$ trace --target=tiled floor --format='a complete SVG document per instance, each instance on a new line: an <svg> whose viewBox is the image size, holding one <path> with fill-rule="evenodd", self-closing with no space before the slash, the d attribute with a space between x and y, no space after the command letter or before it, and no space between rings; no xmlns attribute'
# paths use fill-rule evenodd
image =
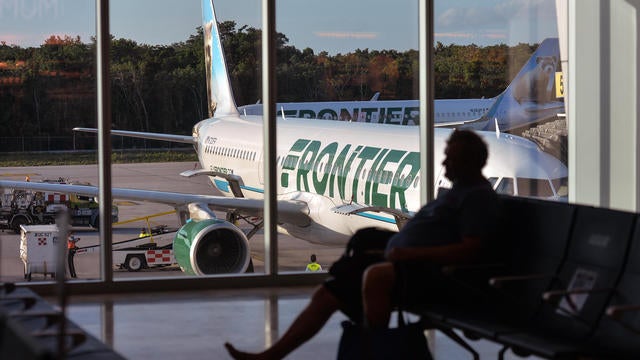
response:
<svg viewBox="0 0 640 360"><path fill-rule="evenodd" d="M217 290L192 292L72 297L67 316L91 334L112 345L115 350L129 359L171 360L176 359L230 359L222 345L228 341L244 350L260 350L272 339L276 339L290 325L294 318L305 305L313 288L290 288L230 290ZM290 355L287 359L334 359L341 331L340 322L346 318L341 314L335 314L317 336ZM436 359L456 360L471 359L470 355L438 333L431 339ZM472 343L481 354L482 358L496 358L498 347L491 343L481 341Z"/></svg>

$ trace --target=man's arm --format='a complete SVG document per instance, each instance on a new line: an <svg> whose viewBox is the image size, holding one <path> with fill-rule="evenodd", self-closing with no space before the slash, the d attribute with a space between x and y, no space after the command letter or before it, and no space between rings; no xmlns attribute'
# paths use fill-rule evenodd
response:
<svg viewBox="0 0 640 360"><path fill-rule="evenodd" d="M463 263L473 261L481 253L482 247L482 240L478 237L470 237L466 236L461 242L457 243L439 246L417 247L405 247L401 248L397 247L390 249L387 255L387 260L392 262L397 261L405 261L422 260L440 264L444 264Z"/></svg>

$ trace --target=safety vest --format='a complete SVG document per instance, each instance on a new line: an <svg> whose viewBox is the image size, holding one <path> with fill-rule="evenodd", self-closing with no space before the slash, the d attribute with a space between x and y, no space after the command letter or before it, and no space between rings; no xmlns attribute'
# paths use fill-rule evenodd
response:
<svg viewBox="0 0 640 360"><path fill-rule="evenodd" d="M321 265L315 262L314 262L307 264L306 271L309 272L316 272L322 270L322 269Z"/></svg>

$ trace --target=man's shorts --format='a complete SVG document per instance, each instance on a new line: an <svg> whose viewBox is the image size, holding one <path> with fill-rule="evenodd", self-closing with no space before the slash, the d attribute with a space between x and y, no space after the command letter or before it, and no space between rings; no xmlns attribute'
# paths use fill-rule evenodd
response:
<svg viewBox="0 0 640 360"><path fill-rule="evenodd" d="M450 304L463 304L467 299L468 295L465 296L465 288L450 277L443 273L441 265L431 263L424 261L406 261L393 263L396 275L396 280L393 299L394 303L406 306L441 303Z"/></svg>
<svg viewBox="0 0 640 360"><path fill-rule="evenodd" d="M365 270L370 265L384 260L382 253L389 238L395 234L395 232L376 228L364 228L356 232L352 237L347 247L347 253L332 265L329 272L333 276L325 281L324 285L342 304L342 311L353 321L357 323L361 322L363 313L361 288L362 290L362 278ZM379 249L380 254L376 255L356 255L368 251L366 250L372 248ZM353 257L346 256L351 254Z"/></svg>
<svg viewBox="0 0 640 360"><path fill-rule="evenodd" d="M438 304L451 304L462 305L470 300L465 287L461 285L443 273L440 265L422 261L413 261L409 262L398 262L394 263L395 276L396 280L391 302L397 305L402 305L403 308L419 305ZM363 271L326 279L324 285L341 303L343 313L356 323L363 321L362 279Z"/></svg>

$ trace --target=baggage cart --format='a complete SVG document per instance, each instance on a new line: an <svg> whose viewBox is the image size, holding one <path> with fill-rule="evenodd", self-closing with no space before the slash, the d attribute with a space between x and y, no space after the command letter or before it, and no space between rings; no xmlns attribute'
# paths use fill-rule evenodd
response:
<svg viewBox="0 0 640 360"><path fill-rule="evenodd" d="M47 273L55 279L56 263L56 246L59 240L58 230L56 225L20 225L21 239L19 252L20 258L23 262L24 266L24 278L31 282L32 273L42 273L46 279Z"/></svg>

